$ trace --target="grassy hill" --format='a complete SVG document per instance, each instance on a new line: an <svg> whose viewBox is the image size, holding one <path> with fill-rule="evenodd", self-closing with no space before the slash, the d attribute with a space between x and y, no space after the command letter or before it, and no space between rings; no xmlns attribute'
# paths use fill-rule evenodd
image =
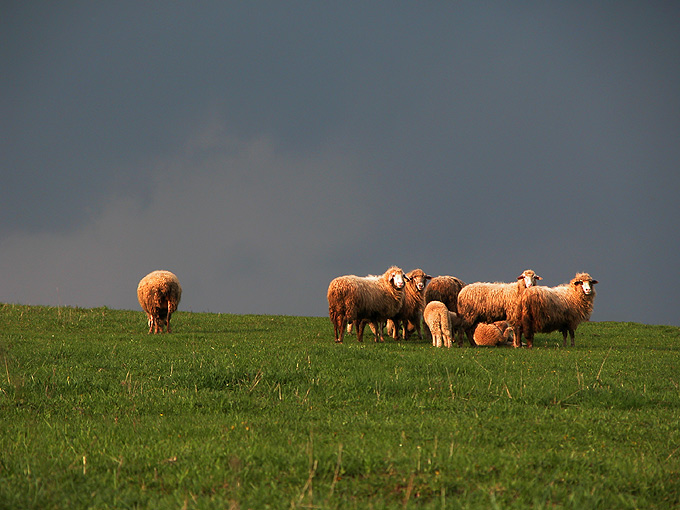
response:
<svg viewBox="0 0 680 510"><path fill-rule="evenodd" d="M537 335L534 350L468 348L436 349L422 341L373 343L370 334L362 345L349 335L341 346L333 343L333 329L327 318L176 313L171 335L147 335L146 318L140 311L36 307L0 304L0 508L432 508L667 508L680 507L680 328L626 323L585 323L578 329L575 348L560 348L561 334Z"/></svg>

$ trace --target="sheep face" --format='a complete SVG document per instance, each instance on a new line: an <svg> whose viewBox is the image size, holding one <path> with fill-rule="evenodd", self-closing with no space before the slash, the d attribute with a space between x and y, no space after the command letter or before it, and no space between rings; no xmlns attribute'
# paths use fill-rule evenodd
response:
<svg viewBox="0 0 680 510"><path fill-rule="evenodd" d="M431 279L432 277L428 275L419 275L413 278L415 282L415 286L418 291L423 291L425 288L427 281Z"/></svg>
<svg viewBox="0 0 680 510"><path fill-rule="evenodd" d="M530 288L536 284L536 280L540 280L543 278L538 275L532 270L525 270L522 274L517 277L517 280L523 280L526 288Z"/></svg>
<svg viewBox="0 0 680 510"><path fill-rule="evenodd" d="M432 279L432 276L428 275L420 269L417 269L410 272L406 275L407 280L411 282L416 291L421 292L425 289L428 281Z"/></svg>
<svg viewBox="0 0 680 510"><path fill-rule="evenodd" d="M587 296L595 293L594 285L598 283L598 281L591 278L587 273L583 273L576 276L572 283L576 287L580 287L583 293Z"/></svg>
<svg viewBox="0 0 680 510"><path fill-rule="evenodd" d="M394 287L401 290L404 286L407 278L401 270L393 270L389 277L389 280Z"/></svg>

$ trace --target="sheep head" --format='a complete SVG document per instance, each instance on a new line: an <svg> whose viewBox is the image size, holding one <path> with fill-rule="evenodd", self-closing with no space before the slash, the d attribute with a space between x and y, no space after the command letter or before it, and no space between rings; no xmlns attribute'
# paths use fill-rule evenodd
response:
<svg viewBox="0 0 680 510"><path fill-rule="evenodd" d="M521 274L517 277L517 280L523 280L526 288L530 288L536 284L536 280L540 280L543 278L538 275L531 269L527 269Z"/></svg>
<svg viewBox="0 0 680 510"><path fill-rule="evenodd" d="M383 276L389 283L397 289L401 289L405 286L405 282L410 279L404 274L403 270L395 266L394 266L387 270L387 271Z"/></svg>
<svg viewBox="0 0 680 510"><path fill-rule="evenodd" d="M580 287L586 296L595 294L594 285L598 283L598 281L593 279L588 273L577 273L570 283L575 287Z"/></svg>
<svg viewBox="0 0 680 510"><path fill-rule="evenodd" d="M411 281L415 287L418 292L422 292L425 288L427 281L432 279L432 276L428 275L420 269L415 269L406 274L407 280Z"/></svg>

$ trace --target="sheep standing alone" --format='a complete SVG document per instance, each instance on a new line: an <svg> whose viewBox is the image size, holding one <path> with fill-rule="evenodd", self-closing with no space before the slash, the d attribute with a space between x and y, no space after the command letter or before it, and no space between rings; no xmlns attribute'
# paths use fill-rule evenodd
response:
<svg viewBox="0 0 680 510"><path fill-rule="evenodd" d="M479 282L467 285L460 292L458 296L457 311L462 320L462 325L471 344L474 344L473 333L477 324L481 322L489 323L508 319L515 311L519 298L527 288L533 287L537 280L543 279L532 270L528 269L518 276L516 283L496 283Z"/></svg>
<svg viewBox="0 0 680 510"><path fill-rule="evenodd" d="M588 273L577 273L570 282L554 287L534 287L526 290L520 298L512 323L515 330L514 347L520 347L522 334L526 336L528 349L532 347L535 333L548 333L559 330L563 335L563 346L567 347L567 332L570 334L572 348L575 344L575 331L581 322L588 321L592 312L594 299L596 294L594 286L598 281L593 279Z"/></svg>
<svg viewBox="0 0 680 510"><path fill-rule="evenodd" d="M354 323L357 333L358 341L363 341L363 331L366 323L370 323L376 334L375 341L384 341L382 332L386 320L396 315L402 307L404 300L404 288L406 277L400 268L393 266L386 271L381 277L361 277L353 275L340 276L331 281L328 289L327 296L329 307L329 316L334 327L336 343L341 343L348 323Z"/></svg>
<svg viewBox="0 0 680 510"><path fill-rule="evenodd" d="M387 321L387 332L395 339L399 337L399 326L401 325L404 340L407 340L410 332L414 330L417 332L419 339L422 339L421 326L425 304L425 300L424 296L427 283L433 278L421 269L414 269L406 274L407 279L404 292L405 296L403 305L399 312L392 318Z"/></svg>
<svg viewBox="0 0 680 510"><path fill-rule="evenodd" d="M167 332L171 333L170 321L172 313L176 311L181 298L182 289L175 274L168 271L158 270L150 273L140 280L137 290L138 300L143 310L147 314L149 329L149 333L154 332L154 333L163 332L164 327L167 326Z"/></svg>
<svg viewBox="0 0 680 510"><path fill-rule="evenodd" d="M476 326L474 333L473 338L477 346L487 346L510 345L515 332L508 321L497 321L492 323L481 323Z"/></svg>
<svg viewBox="0 0 680 510"><path fill-rule="evenodd" d="M436 347L442 347L442 343L445 347L450 348L453 340L453 332L456 327L460 325L460 320L456 313L449 311L445 304L439 301L431 301L426 306L423 313L423 317L431 332L432 336L432 344Z"/></svg>

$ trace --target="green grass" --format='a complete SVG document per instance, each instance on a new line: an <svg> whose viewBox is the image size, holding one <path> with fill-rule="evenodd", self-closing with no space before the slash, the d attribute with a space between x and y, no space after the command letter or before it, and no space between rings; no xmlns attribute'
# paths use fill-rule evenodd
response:
<svg viewBox="0 0 680 510"><path fill-rule="evenodd" d="M171 335L146 335L146 317L133 311L0 305L0 508L430 508L680 508L680 328L629 323L585 323L577 331L576 348L560 348L561 334L537 335L534 349L435 348L424 342L358 343L353 335L337 346L328 318L176 313Z"/></svg>

